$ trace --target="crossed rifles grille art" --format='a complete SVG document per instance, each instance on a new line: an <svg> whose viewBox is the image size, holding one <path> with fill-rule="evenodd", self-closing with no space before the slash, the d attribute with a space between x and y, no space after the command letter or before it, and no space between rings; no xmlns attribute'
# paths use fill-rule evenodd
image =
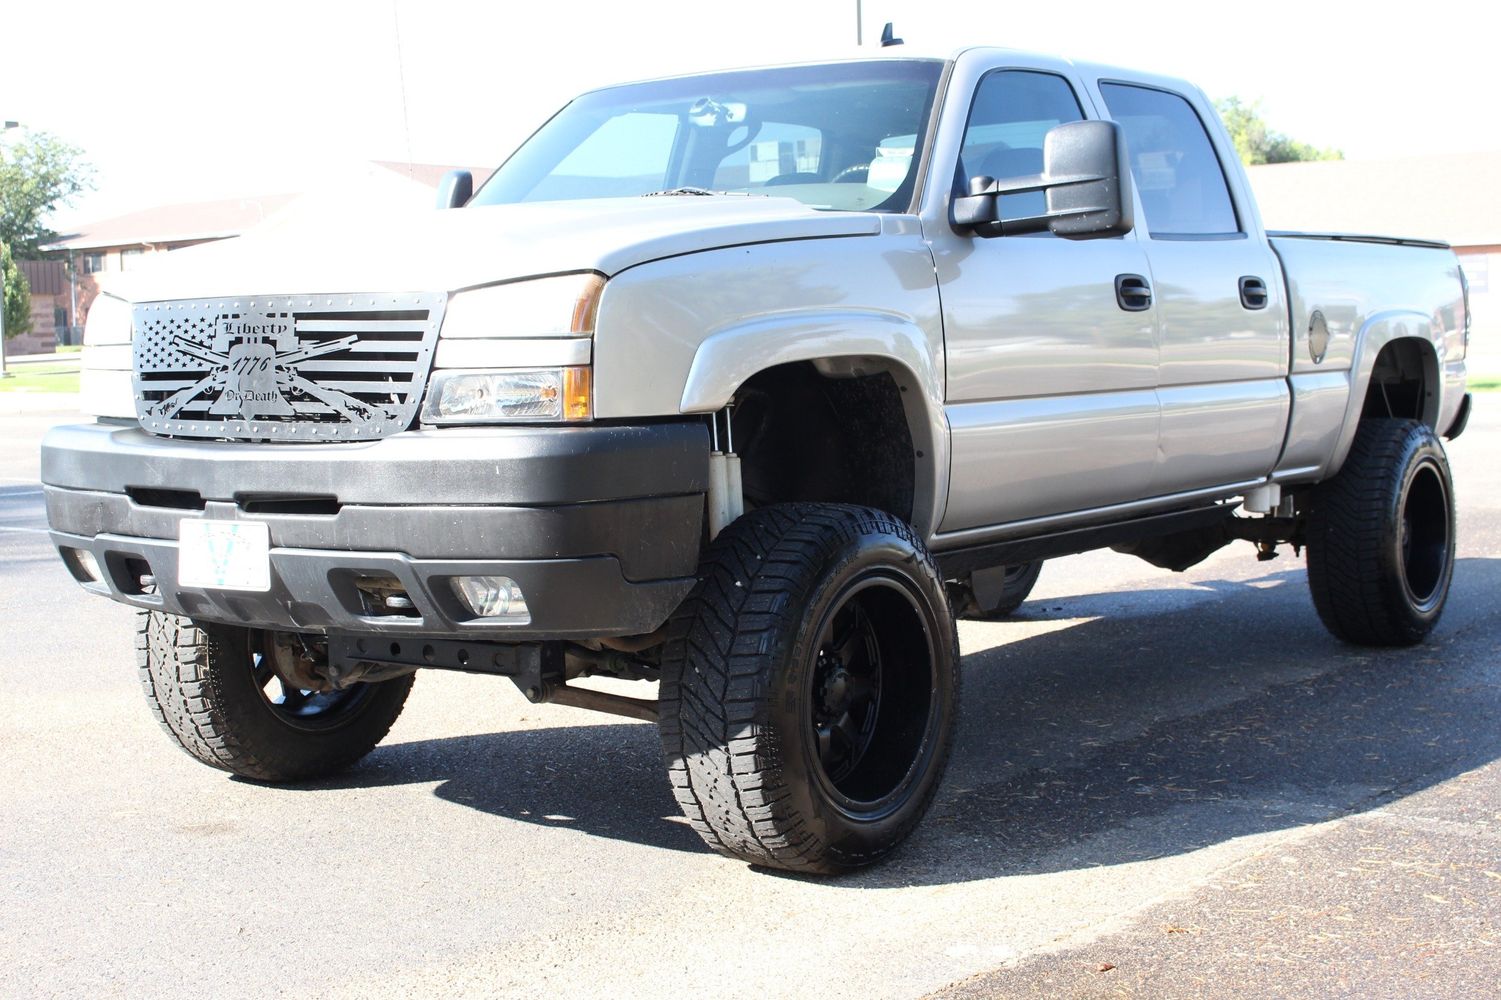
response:
<svg viewBox="0 0 1501 1000"><path fill-rule="evenodd" d="M384 416L384 411L342 391L324 387L299 374L294 366L306 361L346 350L358 341L356 334L301 345L292 314L245 314L238 316L220 316L215 319L211 349L182 332L171 337L171 346L182 354L211 366L206 375L148 408L148 413L161 419L173 419L190 403L206 395L218 394L207 413L214 416L236 416L242 419L294 416L293 398L308 397L320 401L352 423L362 423Z"/></svg>

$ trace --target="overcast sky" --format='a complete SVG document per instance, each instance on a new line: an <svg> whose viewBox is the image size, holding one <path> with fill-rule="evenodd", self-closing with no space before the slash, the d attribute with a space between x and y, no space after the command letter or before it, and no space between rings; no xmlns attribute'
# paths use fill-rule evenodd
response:
<svg viewBox="0 0 1501 1000"><path fill-rule="evenodd" d="M567 0L506 5L417 0L185 3L75 0L67 4L17 3L0 12L0 117L54 133L84 149L97 170L97 190L58 216L55 225L69 225L161 203L304 190L368 159L495 165L540 122L578 91L601 84L695 70L855 55L855 0L764 0L735 4ZM1493 103L1496 55L1488 4L1429 2L1405 5L1402 18L1379 12L1385 4L1271 0L1248 3L1065 0L1021 3L954 0L865 0L864 19L867 45L888 19L916 52L943 54L967 44L997 44L1137 67L1191 78L1212 95L1262 99L1265 117L1279 131L1362 159L1501 148L1501 119Z"/></svg>

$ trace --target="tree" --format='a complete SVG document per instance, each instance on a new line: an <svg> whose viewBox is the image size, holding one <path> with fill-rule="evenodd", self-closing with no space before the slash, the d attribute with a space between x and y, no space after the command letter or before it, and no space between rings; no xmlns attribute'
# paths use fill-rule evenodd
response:
<svg viewBox="0 0 1501 1000"><path fill-rule="evenodd" d="M1271 130L1261 116L1259 101L1248 104L1237 97L1229 97L1216 102L1216 107L1244 164L1252 165L1304 161L1344 159L1341 150L1329 148L1321 149Z"/></svg>
<svg viewBox="0 0 1501 1000"><path fill-rule="evenodd" d="M26 277L14 260L8 244L0 241L0 277L3 281L3 325L6 340L26 332L30 329L30 289Z"/></svg>
<svg viewBox="0 0 1501 1000"><path fill-rule="evenodd" d="M9 245L15 256L31 260L38 256L40 246L57 235L44 224L47 217L56 207L67 203L78 193L92 187L92 168L82 160L82 152L47 133L26 131L20 138L0 144L0 241Z"/></svg>

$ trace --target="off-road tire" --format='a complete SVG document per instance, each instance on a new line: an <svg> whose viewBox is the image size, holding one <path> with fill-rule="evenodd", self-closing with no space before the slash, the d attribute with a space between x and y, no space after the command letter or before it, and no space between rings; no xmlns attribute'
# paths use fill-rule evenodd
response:
<svg viewBox="0 0 1501 1000"><path fill-rule="evenodd" d="M874 863L896 848L918 823L936 793L948 756L959 705L958 645L952 615L936 565L910 526L879 510L843 505L797 503L758 508L735 521L709 546L694 590L671 619L662 657L660 727L673 793L691 824L711 848L754 864L800 872L832 874ZM864 701L871 723L863 750L848 754L842 780L830 774L822 755L848 742L818 731L817 713L827 712L837 689L826 653L851 647L878 678L876 699ZM858 636L835 644L836 626ZM839 625L850 614L857 625Z"/></svg>
<svg viewBox="0 0 1501 1000"><path fill-rule="evenodd" d="M325 720L320 728L297 726L280 717L254 681L248 629L216 624L195 624L187 618L144 610L137 619L136 648L139 676L152 711L164 730L185 752L202 763L257 781L286 782L312 779L341 771L370 752L389 731L402 709L413 682L413 674L371 684L347 710Z"/></svg>
<svg viewBox="0 0 1501 1000"><path fill-rule="evenodd" d="M1044 560L1039 559L1006 567L1006 573L1001 598L995 606L987 609L980 607L972 587L964 585L956 585L957 591L955 605L958 617L965 620L990 621L1004 620L1016 611L1028 598L1040 575Z"/></svg>
<svg viewBox="0 0 1501 1000"><path fill-rule="evenodd" d="M1452 579L1455 545L1455 513L1452 480L1443 445L1430 428L1416 420L1367 419L1359 426L1349 456L1336 476L1313 491L1306 526L1308 580L1315 608L1329 632L1349 643L1370 646L1408 646L1422 641L1439 621Z"/></svg>

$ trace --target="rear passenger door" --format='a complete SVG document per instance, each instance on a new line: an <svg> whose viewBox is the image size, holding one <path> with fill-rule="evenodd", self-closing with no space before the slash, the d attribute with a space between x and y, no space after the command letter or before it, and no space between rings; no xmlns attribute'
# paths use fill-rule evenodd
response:
<svg viewBox="0 0 1501 1000"><path fill-rule="evenodd" d="M1282 298L1279 266L1249 204L1239 211L1224 169L1204 120L1213 110L1179 93L1147 84L1101 81L1098 85L1108 116L1123 126L1140 207L1136 228L1148 257L1160 323L1158 395L1161 408L1160 450L1150 492L1158 495L1254 479L1270 473L1281 449L1289 411L1287 310Z"/></svg>

